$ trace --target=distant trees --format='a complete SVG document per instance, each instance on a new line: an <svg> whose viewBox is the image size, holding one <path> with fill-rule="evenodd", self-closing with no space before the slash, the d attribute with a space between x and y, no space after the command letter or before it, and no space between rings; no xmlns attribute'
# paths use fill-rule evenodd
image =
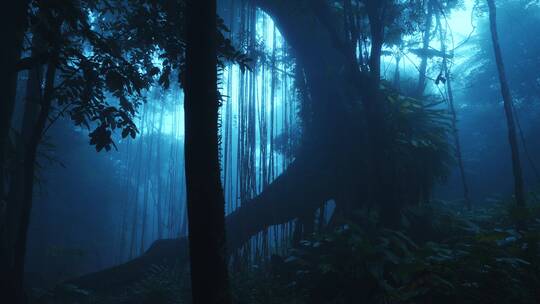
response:
<svg viewBox="0 0 540 304"><path fill-rule="evenodd" d="M514 180L514 191L516 202L519 207L525 207L526 199L524 191L523 176L520 160L519 149L513 111L513 101L512 97L506 76L506 72L502 55L497 28L497 10L495 0L487 0L489 12L489 18L492 42L496 61L500 85L504 106L508 131L508 137L511 151Z"/></svg>

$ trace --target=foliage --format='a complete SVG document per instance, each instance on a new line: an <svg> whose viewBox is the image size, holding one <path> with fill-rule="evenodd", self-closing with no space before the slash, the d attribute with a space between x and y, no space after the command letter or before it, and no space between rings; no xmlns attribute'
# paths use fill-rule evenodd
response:
<svg viewBox="0 0 540 304"><path fill-rule="evenodd" d="M37 56L44 54L47 59L45 63L54 65L58 72L58 78L55 85L53 98L56 102L58 113L52 117L68 114L76 125L88 127L96 126L90 134L91 142L98 151L104 148L109 150L112 144L111 133L116 129L122 130L122 136L135 136L137 129L133 121L137 108L141 104L143 97L142 93L149 85L153 76L146 71L151 70L151 63L141 56L135 56L133 51L120 49L118 35L102 33L96 30L87 12L96 5L91 1L80 1L59 0L55 1L36 1L32 3L34 14L31 18L32 30L33 35L43 37L44 42L40 49L34 49L32 55Z"/></svg>
<svg viewBox="0 0 540 304"><path fill-rule="evenodd" d="M431 170L430 174L435 178L444 178L447 174L453 163L453 157L454 153L451 146L448 142L448 137L451 126L450 116L444 106L443 101L426 99L427 100L420 100L398 94L397 92L388 90L386 94L389 112L388 117L396 145L396 153L412 162L416 162L412 166L416 168L420 168L424 165L429 170Z"/></svg>
<svg viewBox="0 0 540 304"><path fill-rule="evenodd" d="M91 290L87 290L71 284L61 284L52 291L35 290L31 293L32 299L32 303L74 303L97 304L129 303L130 304L176 304L191 303L191 296L189 288L189 270L183 264L178 263L171 265L152 265L143 279L130 286L123 286L121 290L115 290L111 293L105 294L95 292Z"/></svg>
<svg viewBox="0 0 540 304"><path fill-rule="evenodd" d="M351 0L351 12L347 12L346 6L343 5L343 1L333 1L335 9L344 14L351 14L356 17L356 26L363 41L372 34L369 32L370 26L367 15L367 6L373 3L377 3L381 6L382 12L380 13L384 27L384 43L387 48L397 47L403 51L411 51L420 44L422 43L422 38L425 27L427 15L427 9L430 1L416 0ZM437 2L444 14L448 14L453 10L463 7L464 0L441 0ZM391 53L387 51L383 51L383 55L390 55Z"/></svg>
<svg viewBox="0 0 540 304"><path fill-rule="evenodd" d="M352 303L362 300L369 303L538 303L540 295L536 287L540 284L540 214L532 211L530 231L518 234L513 227L508 212L503 216L494 209L482 209L473 213L463 214L447 204L439 204L423 209L431 228L423 227L415 231L412 227L418 223L418 219L409 223L408 227L401 231L379 229L373 226L347 223L330 232L315 236L300 242L299 246L291 250L288 256L282 258L274 257L270 274L255 272L248 284L252 297L265 295L252 303ZM428 240L423 240L428 229L433 233ZM254 280L262 284L260 290ZM281 298L288 293L290 298ZM266 299L273 296L275 301ZM422 212L415 210L417 216Z"/></svg>
<svg viewBox="0 0 540 304"><path fill-rule="evenodd" d="M185 267L180 267L177 265L172 267L156 265L153 265L147 277L143 280L135 285L128 293L127 299L128 297L130 299L125 302L134 303L147 303L178 304L190 302L189 281L189 273Z"/></svg>
<svg viewBox="0 0 540 304"><path fill-rule="evenodd" d="M431 190L436 183L445 179L448 175L454 163L454 148L448 141L451 128L450 116L441 101L427 97L423 100L413 98L400 94L384 82L382 92L385 103L385 122L387 130L388 142L386 150L387 158L394 161L392 172L397 176L401 176L396 181L401 192L400 199L407 205L413 205L429 199Z"/></svg>
<svg viewBox="0 0 540 304"><path fill-rule="evenodd" d="M138 132L134 119L138 113L139 107L145 100L145 92L157 82L166 88L170 85L170 78L173 73L178 73L180 82L184 64L183 14L184 6L183 1L132 1L58 0L53 1L32 1L31 34L43 37L44 43L38 48L32 50L32 56L21 61L42 65L54 62L59 73L54 90L57 111L51 118L52 124L59 116L68 115L76 125L90 129L90 143L95 146L97 151L104 149L109 150L114 146L113 137L114 130L120 130L122 138L130 137L134 138ZM246 55L236 50L223 33L228 31L222 20L217 17L218 30L216 33L221 67L226 60L238 63L242 69L247 68L249 60Z"/></svg>

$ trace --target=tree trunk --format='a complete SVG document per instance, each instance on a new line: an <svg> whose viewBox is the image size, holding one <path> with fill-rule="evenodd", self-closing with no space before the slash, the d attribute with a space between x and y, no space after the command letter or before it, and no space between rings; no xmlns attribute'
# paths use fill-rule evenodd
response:
<svg viewBox="0 0 540 304"><path fill-rule="evenodd" d="M157 136L158 136L157 142L156 161L157 187L157 200L156 204L157 222L157 235L158 239L163 238L163 219L162 215L163 193L163 188L162 173L161 166L162 168L161 148L163 143L161 139L164 121L165 104L166 103L162 102L161 107L160 120L158 132Z"/></svg>
<svg viewBox="0 0 540 304"><path fill-rule="evenodd" d="M9 303L25 303L23 284L27 235L32 207L35 169L38 150L51 108L56 70L56 58L51 58L47 68L44 91L42 97L39 91L34 96L39 96L39 109L31 103L26 104L21 135L22 139L18 146L17 152L20 166L13 175L8 198L8 206L7 210L8 222L5 231L8 243L8 248L2 248L2 253L7 255L9 266L8 278L10 290L4 295L13 300ZM28 84L35 86L33 90L40 90L39 86L40 80L31 79Z"/></svg>
<svg viewBox="0 0 540 304"><path fill-rule="evenodd" d="M51 108L54 88L54 84L56 73L56 61L53 57L49 63L47 68L45 85L43 97L41 104L41 108L33 132L25 159L25 174L24 178L25 190L23 202L23 211L21 218L18 237L16 245L15 257L16 273L15 281L22 290L23 286L24 267L26 254L26 250L27 236L33 199L34 178L38 147L41 141L47 122Z"/></svg>
<svg viewBox="0 0 540 304"><path fill-rule="evenodd" d="M225 237L224 200L221 183L218 150L218 119L216 17L216 0L192 0L187 2L185 98L184 104L185 114L185 167L186 181L191 272L193 304L226 304L231 303L228 280L228 273L226 260Z"/></svg>
<svg viewBox="0 0 540 304"><path fill-rule="evenodd" d="M374 79L374 84L377 89L378 87L381 76L381 62L382 48L384 41L384 20L386 0L370 0L366 2L367 13L370 25L371 41L371 50L369 66L370 66L371 75Z"/></svg>
<svg viewBox="0 0 540 304"><path fill-rule="evenodd" d="M513 114L513 102L512 98L506 77L505 69L497 30L496 7L494 0L487 0L489 11L490 26L494 51L499 77L504 106L507 122L509 143L511 150L513 172L514 178L515 196L516 202L519 207L525 207L526 203L526 198L525 198L521 164L520 162L519 149L517 141L516 130Z"/></svg>
<svg viewBox="0 0 540 304"><path fill-rule="evenodd" d="M15 303L23 302L24 297L23 292L22 278L24 262L24 248L26 241L26 227L31 209L31 200L27 201L28 192L32 193L32 185L28 185L27 175L30 174L30 178L33 183L35 155L34 148L34 134L36 130L36 123L46 100L42 93L41 85L43 74L43 67L39 65L29 71L29 78L26 84L26 98L24 104L24 110L22 126L16 147L16 156L13 163L11 182L8 190L5 226L3 226L0 258L2 287L9 287L8 291L3 291L2 295L10 299ZM32 40L32 54L40 53L44 47L44 43L40 35L35 34Z"/></svg>
<svg viewBox="0 0 540 304"><path fill-rule="evenodd" d="M5 219L5 214L7 190L6 183L7 172L6 168L7 154L9 143L9 135L11 127L12 117L15 104L17 81L18 74L14 66L20 57L24 34L27 27L27 18L28 0L20 0L8 5L1 10L0 15L0 27L2 30L2 38L3 44L0 50L0 66L2 69L0 83L0 92L2 92L0 102L0 232Z"/></svg>

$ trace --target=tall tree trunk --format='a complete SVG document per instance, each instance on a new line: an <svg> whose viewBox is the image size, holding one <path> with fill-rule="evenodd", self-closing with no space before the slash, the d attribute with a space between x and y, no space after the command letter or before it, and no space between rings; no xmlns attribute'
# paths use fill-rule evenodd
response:
<svg viewBox="0 0 540 304"><path fill-rule="evenodd" d="M17 78L18 74L15 68L15 64L20 57L23 41L24 34L27 27L27 20L28 0L19 0L8 4L0 11L0 27L2 30L2 41L3 45L0 49L0 66L2 70L0 73L0 90L1 94L0 105L0 226L5 222L5 201L7 193L6 182L6 178L7 172L6 168L7 152L9 140L9 133L11 126L13 112L15 105ZM0 227L0 232L4 228Z"/></svg>
<svg viewBox="0 0 540 304"><path fill-rule="evenodd" d="M382 48L384 41L384 20L386 5L386 0L369 0L366 4L367 12L370 26L371 40L371 51L369 64L371 75L374 79L373 79L375 87L378 87L381 76L381 62Z"/></svg>
<svg viewBox="0 0 540 304"><path fill-rule="evenodd" d="M145 137L148 133L146 124L148 109L147 110L148 105L146 103L143 108L143 112L141 120L141 134L139 137L139 142L134 162L137 167L137 176L135 184L135 193L133 201L134 204L133 217L131 225L130 240L129 253L129 257L132 258L135 253L135 247L137 238L138 216L139 198L140 194L142 170L143 156L143 146Z"/></svg>
<svg viewBox="0 0 540 304"><path fill-rule="evenodd" d="M15 255L16 274L15 281L21 290L23 285L24 268L26 253L27 236L33 199L34 178L38 147L41 141L47 122L51 108L54 88L54 83L56 75L56 59L52 58L48 65L46 75L44 92L41 104L41 108L33 132L25 157L25 174L24 178L25 188L25 192L23 202L23 212L21 216L18 239L17 239Z"/></svg>
<svg viewBox="0 0 540 304"><path fill-rule="evenodd" d="M120 228L120 236L118 248L119 248L118 253L117 260L118 262L123 261L124 257L124 250L126 241L127 227L127 222L128 206L131 190L131 179L133 168L130 157L131 151L131 142L129 139L125 145L126 157L125 161L126 165L126 171L125 184L123 185L125 198L122 199L121 210L122 208L122 220Z"/></svg>
<svg viewBox="0 0 540 304"><path fill-rule="evenodd" d="M231 303L229 291L225 244L225 232L224 199L220 176L218 134L217 58L216 43L216 0L187 0L185 99L184 103L185 115L185 167L187 198L192 291L194 304L226 304Z"/></svg>
<svg viewBox="0 0 540 304"><path fill-rule="evenodd" d="M20 252L24 252L24 248L20 248L21 242L25 242L26 238L25 225L27 225L31 204L26 201L28 192L32 193L32 188L28 188L27 179L29 173L33 182L33 176L35 156L32 156L34 135L36 122L40 113L40 108L47 102L44 98L51 95L42 96L41 84L43 80L43 67L39 65L29 71L29 76L26 86L26 98L24 104L23 120L20 135L16 144L16 154L13 164L7 198L6 219L1 233L0 264L1 282L2 288L6 287L11 290L6 291L2 290L1 294L16 303L22 302L24 298L23 293L22 278L24 258L19 256ZM44 47L44 42L40 35L34 34L32 41L32 54L41 53Z"/></svg>
<svg viewBox="0 0 540 304"><path fill-rule="evenodd" d="M270 109L270 129L269 134L270 138L269 149L269 153L270 157L269 162L269 175L268 179L271 181L275 178L275 156L274 147L275 125L275 107L277 76L276 66L277 62L276 57L276 42L277 36L276 34L277 30L274 24L272 31L273 42L272 46L271 61L271 77L270 100L271 104Z"/></svg>
<svg viewBox="0 0 540 304"><path fill-rule="evenodd" d="M159 127L157 137L156 165L157 183L156 213L157 215L157 238L159 239L163 238L163 220L162 216L163 200L163 192L162 169L161 171L162 166L161 149L163 144L162 140L162 136L164 120L165 104L162 100L161 106Z"/></svg>
<svg viewBox="0 0 540 304"><path fill-rule="evenodd" d="M515 123L513 115L513 102L506 76L505 68L498 36L497 25L495 0L487 0L489 11L490 27L492 36L492 40L501 88L501 90L507 122L509 143L511 150L513 172L514 178L515 196L516 202L519 207L524 207L526 203L521 165L520 161L519 150L517 139Z"/></svg>
<svg viewBox="0 0 540 304"><path fill-rule="evenodd" d="M40 143L46 126L52 103L56 70L56 58L54 55L48 64L45 79L45 85L42 97L39 86L40 71L35 71L37 79L32 79L28 84L34 86L31 90L35 92L34 97L39 96L39 106L30 103L26 104L21 135L21 142L18 146L17 153L20 166L13 175L8 197L7 215L9 220L6 229L6 234L10 239L9 247L7 253L11 267L7 275L10 282L6 287L12 288L1 295L13 300L8 303L25 303L23 286L24 270L27 237L33 198L34 179L38 147Z"/></svg>
<svg viewBox="0 0 540 304"><path fill-rule="evenodd" d="M145 247L145 238L147 233L148 211L148 203L150 194L150 187L152 183L152 166L154 138L157 136L154 130L155 121L155 117L156 113L155 108L151 108L152 113L150 122L146 122L150 125L149 126L148 136L150 137L148 146L147 147L147 155L145 161L145 176L143 201L142 218L141 230L140 247L139 254L144 253Z"/></svg>

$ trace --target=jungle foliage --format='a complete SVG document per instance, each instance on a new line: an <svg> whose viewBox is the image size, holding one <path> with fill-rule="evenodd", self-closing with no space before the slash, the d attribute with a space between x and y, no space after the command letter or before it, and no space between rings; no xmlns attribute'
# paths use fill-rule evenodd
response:
<svg viewBox="0 0 540 304"><path fill-rule="evenodd" d="M37 134L28 131L35 143L29 159L19 160L16 151L26 152L26 146L15 141L1 177L9 192L24 194L26 206L19 209L17 195L5 202L17 219L22 213L21 227L27 230L32 203L34 164L38 143L44 148L43 136L56 121L65 117L83 129L97 151L118 149L115 142L145 134L134 155L126 157L125 181L114 174L111 178L135 196L133 208L128 208L129 192L122 204L120 258L128 248L130 262L74 279L50 289L29 290L31 303L191 303L192 294L229 297L228 286L204 284L210 274L230 281L234 303L287 304L354 303L361 299L369 303L401 304L424 303L540 303L540 197L534 193L484 206L470 204L458 128L459 121L451 84L465 75L472 86L481 85L488 89L467 97L480 105L499 100L499 86L508 88L506 81L497 82L502 62L493 63L491 46L500 42L490 39L487 23L481 25L475 53L462 69L453 70L456 48L446 17L466 5L460 0L231 1L231 8L211 26L186 13L186 4L200 3L181 0L68 0L32 1L29 6L27 38L17 70L47 71L44 89L38 82L39 112L44 124ZM540 79L524 71L537 66L538 41L530 42L524 30L513 38L507 31L501 44L521 46L510 57L509 72L518 105L537 103ZM182 133L178 132L177 100L174 108L172 133L166 137L171 159L168 169L162 165L162 130L168 106L147 105L151 93L164 100L160 90L187 90ZM144 254L149 237L162 237L165 223L187 234L183 214L181 220L175 219L174 205L186 191L201 194L188 221L192 237L199 239L188 247L186 237L158 242ZM455 172L456 163L460 169L465 203L434 200L433 190ZM414 55L420 64L408 79L401 78L400 61ZM513 0L503 6L510 11L528 12L539 5L529 1ZM200 254L191 256L205 271L189 273L188 251L195 246ZM274 19L273 48L265 47L267 17ZM23 300L22 281L25 255L21 253L17 299ZM539 16L537 10L522 21L524 28L533 28ZM25 244L26 230L12 228L17 243ZM196 34L198 29L215 30L206 41ZM520 156L515 130L511 129L513 140L513 156ZM183 176L197 177L197 184L184 187ZM162 209L164 188L170 192L166 213ZM276 27L283 33L279 54L276 45ZM514 111L512 98L506 98L506 115ZM198 64L186 64L186 48L193 59ZM21 179L16 173L18 167L29 169ZM473 12L487 13L485 7L476 5ZM256 35L261 23L265 29L262 38ZM283 113L274 113L278 99ZM238 88L232 88L232 79L238 77ZM522 147L526 144L518 121ZM212 256L219 257L219 264L211 264ZM181 137L186 149L177 148ZM205 67L207 78L196 68ZM136 183L129 178L137 172ZM28 182L19 188L19 179ZM189 274L194 287L191 295ZM187 154L186 162L177 161Z"/></svg>
<svg viewBox="0 0 540 304"><path fill-rule="evenodd" d="M146 92L152 85L159 84L166 88L170 87L170 80L175 74L179 86L185 59L184 54L185 44L183 24L184 1L156 1L150 5L145 1L72 1L59 0L55 1L35 1L31 3L30 33L43 36L46 43L36 50L32 50L32 55L20 60L19 69L27 69L37 65L48 63L53 57L57 58L58 79L54 88L55 116L69 116L76 126L81 126L90 130L90 144L96 146L96 151L109 150L114 146L113 133L118 130L123 138L129 136L134 138L139 131L134 121L142 103L146 101ZM234 48L225 34L228 30L221 18L217 17L219 22L216 34L221 65L231 61L247 68L249 60L245 55Z"/></svg>
<svg viewBox="0 0 540 304"><path fill-rule="evenodd" d="M537 303L540 296L537 287L540 282L540 206L537 201L526 213L531 229L523 234L516 231L513 225L517 214L511 211L514 207L505 202L492 207L463 213L460 206L442 202L436 202L425 206L408 208L403 217L403 228L399 230L376 229L374 215L365 210L357 212L356 216L363 219L362 225L352 222L343 223L331 231L304 239L285 256L273 256L271 264L258 266L235 277L239 303L352 303L361 298L370 303Z"/></svg>
<svg viewBox="0 0 540 304"><path fill-rule="evenodd" d="M266 304L339 303L354 303L360 298L371 303L409 304L414 303L537 303L540 297L537 287L540 281L540 196L531 194L535 199L527 210L516 211L513 202L500 202L488 208L478 208L472 212L464 212L461 205L442 201L435 201L427 205L408 207L404 212L399 230L380 229L377 225L377 212L367 209L357 210L352 217L354 221L340 222L335 228L308 236L300 241L283 255L273 255L270 260L252 265L231 275L234 303ZM152 265L144 279L113 294L104 295L70 285L59 286L54 292L44 294L37 290L33 294L40 299L37 303L69 303L75 299L81 303L190 303L189 286L185 267L178 264ZM530 229L525 233L517 232L514 225L517 218L526 219Z"/></svg>

